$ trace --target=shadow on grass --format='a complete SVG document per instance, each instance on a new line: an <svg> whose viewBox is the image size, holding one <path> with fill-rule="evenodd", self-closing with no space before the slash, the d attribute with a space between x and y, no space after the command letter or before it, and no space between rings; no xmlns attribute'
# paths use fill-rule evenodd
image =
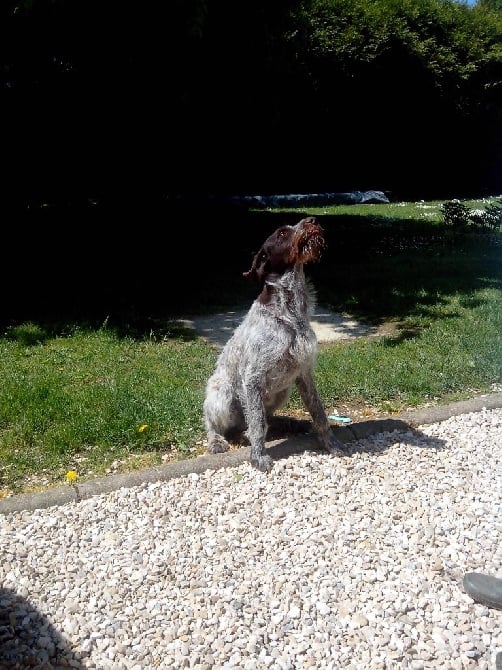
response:
<svg viewBox="0 0 502 670"><path fill-rule="evenodd" d="M266 237L281 224L295 223L309 212L249 210L240 206L125 203L106 203L98 207L76 210L29 210L6 223L14 232L13 253L2 266L0 279L7 288L1 318L2 328L30 321L50 333L63 333L74 327L97 329L105 325L124 337L192 339L192 331L173 325L173 318L180 315L205 314L251 304L258 290L242 277ZM479 288L501 285L501 271L497 246L475 235L455 237L445 228L419 220L393 220L376 216L373 205L368 216L329 214L317 216L326 233L327 249L321 261L305 268L316 288L319 304L337 312L344 312L375 326L387 320L399 321L442 303L445 295L463 293L466 305L473 306L471 293ZM127 219L136 222L126 227L120 223Z"/></svg>
<svg viewBox="0 0 502 670"><path fill-rule="evenodd" d="M407 221L381 225L362 221L356 217L336 219L327 216L327 222L322 219L328 244L328 249L320 265L312 268L312 275L318 290L318 299L336 311L347 310L357 318L370 320L377 323L388 320L399 321L426 313L432 318L447 317L440 308L448 302L449 296L462 294L463 306L475 307L472 293L477 290L502 286L502 269L499 261L500 253L496 238L481 238L475 235L453 238L448 230L439 230L433 226L425 227L422 221ZM400 230L399 245L394 244L396 229ZM336 248L332 241L335 233L341 242Z"/></svg>
<svg viewBox="0 0 502 670"><path fill-rule="evenodd" d="M24 347L37 346L53 338L69 336L75 332L95 332L105 328L118 337L144 341L149 340L158 342L164 340L177 340L183 342L195 341L198 336L194 330L178 321L172 320L164 320L141 315L123 315L115 321L107 319L105 323L72 317L65 319L61 317L50 319L42 318L36 323L30 321L6 326L4 336L7 340L15 341Z"/></svg>

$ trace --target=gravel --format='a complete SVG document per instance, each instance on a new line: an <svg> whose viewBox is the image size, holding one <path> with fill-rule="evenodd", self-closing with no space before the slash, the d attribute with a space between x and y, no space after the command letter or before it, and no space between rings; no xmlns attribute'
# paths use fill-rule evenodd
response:
<svg viewBox="0 0 502 670"><path fill-rule="evenodd" d="M269 476L254 470L247 462L235 467L189 474L175 479L136 486L53 507L0 515L0 670L68 668L110 670L148 670L156 668L304 670L308 669L492 669L502 644L502 612L477 604L462 590L464 572L477 571L502 577L501 506L502 476L502 409L484 409L404 432L383 433L350 443L347 457L331 458L322 452L308 451L276 461Z"/></svg>

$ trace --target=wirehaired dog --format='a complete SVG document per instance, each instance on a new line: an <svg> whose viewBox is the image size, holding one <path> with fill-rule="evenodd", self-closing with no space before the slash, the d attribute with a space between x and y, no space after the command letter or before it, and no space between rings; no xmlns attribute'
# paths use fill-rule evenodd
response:
<svg viewBox="0 0 502 670"><path fill-rule="evenodd" d="M227 452L231 438L243 433L251 445L251 464L261 471L269 472L274 460L266 453L265 444L268 427L273 418L273 413L287 402L294 383L311 417L320 444L331 454L343 454L344 444L335 438L325 412L314 381L313 368L317 351L317 339L310 322L315 303L315 291L304 275L304 264L319 260L325 247L323 230L314 217L307 217L296 224L281 226L267 238L253 260L250 270L244 273L244 277L257 281L261 290L245 317L219 355L214 372L207 383L203 410L209 453Z"/></svg>

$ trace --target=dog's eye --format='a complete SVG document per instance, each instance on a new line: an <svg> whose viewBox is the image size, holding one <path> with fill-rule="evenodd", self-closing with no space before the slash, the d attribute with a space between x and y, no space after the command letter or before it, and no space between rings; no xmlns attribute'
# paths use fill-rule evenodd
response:
<svg viewBox="0 0 502 670"><path fill-rule="evenodd" d="M286 237L287 235L287 230L283 229L278 231L278 235L279 239L282 239Z"/></svg>

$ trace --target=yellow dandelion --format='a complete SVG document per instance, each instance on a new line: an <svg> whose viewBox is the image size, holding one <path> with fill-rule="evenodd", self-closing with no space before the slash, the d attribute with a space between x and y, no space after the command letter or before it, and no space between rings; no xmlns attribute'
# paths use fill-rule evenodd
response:
<svg viewBox="0 0 502 670"><path fill-rule="evenodd" d="M78 478L78 475L76 471L72 470L71 470L67 472L66 477L67 481L71 484L75 483Z"/></svg>
<svg viewBox="0 0 502 670"><path fill-rule="evenodd" d="M148 429L148 425L146 424L141 424L138 429L138 432L142 433L144 432Z"/></svg>

